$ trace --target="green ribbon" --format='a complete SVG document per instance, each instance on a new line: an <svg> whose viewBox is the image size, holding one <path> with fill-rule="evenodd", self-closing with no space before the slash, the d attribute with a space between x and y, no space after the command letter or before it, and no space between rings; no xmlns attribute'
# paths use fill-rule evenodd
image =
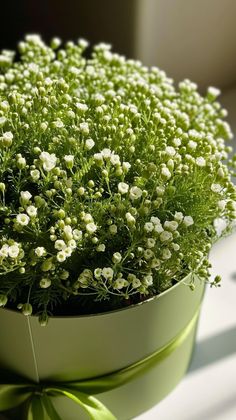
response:
<svg viewBox="0 0 236 420"><path fill-rule="evenodd" d="M199 314L199 308L187 326L173 339L169 343L145 358L127 367L108 374L90 379L71 381L65 383L59 382L49 383L51 382L36 383L28 381L13 374L11 380L8 373L1 372L0 387L0 411L11 409L21 404L26 403L26 420L63 420L58 414L52 403L53 398L57 396L63 396L73 401L82 407L87 413L91 420L116 420L116 418L101 402L92 395L109 391L133 380L144 374L165 359L179 347L185 340L195 325Z"/></svg>

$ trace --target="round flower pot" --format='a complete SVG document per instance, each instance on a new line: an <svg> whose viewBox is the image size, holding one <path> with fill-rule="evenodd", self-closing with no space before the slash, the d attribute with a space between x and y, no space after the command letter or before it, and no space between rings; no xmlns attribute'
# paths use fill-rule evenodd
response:
<svg viewBox="0 0 236 420"><path fill-rule="evenodd" d="M117 419L124 420L131 419L150 408L163 398L173 389L183 376L189 364L194 344L198 315L204 291L204 282L196 281L196 287L193 292L188 285L190 275L185 279L161 294L142 303L123 309L107 313L74 317L52 317L46 327L41 327L36 317L26 317L19 313L5 309L0 309L0 335L1 339L0 354L0 367L14 372L32 381L68 381L96 377L116 371L131 365L151 355L166 346L185 330L185 337L171 353L167 354L149 370L125 384L114 389L95 395L99 400L108 407ZM57 397L53 399L53 404L61 418L69 420L85 419L89 418L78 405L65 397ZM189 324L190 328L186 329Z"/></svg>

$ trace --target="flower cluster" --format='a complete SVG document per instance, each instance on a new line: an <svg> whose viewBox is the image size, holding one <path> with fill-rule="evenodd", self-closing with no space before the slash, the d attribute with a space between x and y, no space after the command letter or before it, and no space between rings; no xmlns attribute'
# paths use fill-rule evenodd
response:
<svg viewBox="0 0 236 420"><path fill-rule="evenodd" d="M193 274L193 288L195 275L205 280L209 278L209 263L207 258L211 245L216 238L215 220L223 218L228 226L236 214L236 191L231 181L231 172L225 162L231 149L224 141L233 136L224 118L227 113L216 100L219 90L210 87L203 98L197 91L197 86L188 80L181 82L177 90L164 72L155 67L148 69L138 61L130 60L112 52L109 45L101 44L94 47L90 58L84 58L87 41L69 42L61 49L59 39L53 39L49 48L37 35L28 35L19 45L19 59L14 60L14 53L4 50L0 57L0 306L18 307L25 314L38 314L42 324L63 305L68 314L73 301L78 315L85 305L92 312L94 304L99 311L119 307L148 298L172 286L190 272Z"/></svg>

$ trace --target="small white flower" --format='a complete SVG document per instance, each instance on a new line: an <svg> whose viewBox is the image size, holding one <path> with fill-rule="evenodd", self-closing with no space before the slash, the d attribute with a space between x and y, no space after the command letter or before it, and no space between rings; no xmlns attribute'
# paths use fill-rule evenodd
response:
<svg viewBox="0 0 236 420"><path fill-rule="evenodd" d="M137 288L141 286L141 281L137 278L135 278L132 282L132 286L133 288Z"/></svg>
<svg viewBox="0 0 236 420"><path fill-rule="evenodd" d="M132 216L130 212L127 212L125 216L127 221L127 223L133 225L131 224L135 224L135 222L136 222L134 217Z"/></svg>
<svg viewBox="0 0 236 420"><path fill-rule="evenodd" d="M165 153L169 156L173 157L176 153L176 152L175 148L171 146L167 146L165 150Z"/></svg>
<svg viewBox="0 0 236 420"><path fill-rule="evenodd" d="M146 286L151 286L153 283L153 279L152 275L146 275L145 277L144 275L143 281Z"/></svg>
<svg viewBox="0 0 236 420"><path fill-rule="evenodd" d="M88 135L89 133L89 127L88 123L84 122L82 123L80 123L79 125L80 131L83 133L81 134Z"/></svg>
<svg viewBox="0 0 236 420"><path fill-rule="evenodd" d="M40 156L39 157L43 164L43 169L48 172L52 170L56 165L57 158L55 154L50 154L47 152L41 152Z"/></svg>
<svg viewBox="0 0 236 420"><path fill-rule="evenodd" d="M164 226L165 228L171 230L169 231L174 231L178 228L178 224L177 221L165 221Z"/></svg>
<svg viewBox="0 0 236 420"><path fill-rule="evenodd" d="M144 230L147 232L152 232L154 228L154 226L152 222L146 222L144 226Z"/></svg>
<svg viewBox="0 0 236 420"><path fill-rule="evenodd" d="M74 156L72 155L65 155L64 158L66 165L66 166L68 169L72 169L74 164Z"/></svg>
<svg viewBox="0 0 236 420"><path fill-rule="evenodd" d="M118 230L116 225L114 224L113 224L109 226L109 232L113 235L117 234L117 230Z"/></svg>
<svg viewBox="0 0 236 420"><path fill-rule="evenodd" d="M59 119L55 120L57 121L53 121L52 125L56 128L63 128L64 127L64 123Z"/></svg>
<svg viewBox="0 0 236 420"><path fill-rule="evenodd" d="M58 239L60 240L56 240L54 244L55 249L60 250L64 250L66 247L66 243L62 240Z"/></svg>
<svg viewBox="0 0 236 420"><path fill-rule="evenodd" d="M111 150L108 148L106 148L102 150L101 153L104 159L109 159L111 156Z"/></svg>
<svg viewBox="0 0 236 420"><path fill-rule="evenodd" d="M151 268L156 268L160 266L161 262L159 259L155 258L153 258L151 262Z"/></svg>
<svg viewBox="0 0 236 420"><path fill-rule="evenodd" d="M32 176L33 181L37 181L40 177L40 173L39 170L35 169L33 170L30 171L31 178Z"/></svg>
<svg viewBox="0 0 236 420"><path fill-rule="evenodd" d="M62 250L58 252L56 257L59 262L63 262L65 261L67 257L64 251L65 250Z"/></svg>
<svg viewBox="0 0 236 420"><path fill-rule="evenodd" d="M155 239L151 238L148 238L147 241L147 248L153 248L154 247L156 243Z"/></svg>
<svg viewBox="0 0 236 420"><path fill-rule="evenodd" d="M219 200L217 204L218 204L218 208L221 210L224 210L226 206L227 203L226 200Z"/></svg>
<svg viewBox="0 0 236 420"><path fill-rule="evenodd" d="M122 257L120 253L119 252L115 252L113 255L112 260L114 264L119 263L122 259Z"/></svg>
<svg viewBox="0 0 236 420"><path fill-rule="evenodd" d="M46 255L46 251L44 247L39 247L35 248L35 254L39 257L45 256Z"/></svg>
<svg viewBox="0 0 236 420"><path fill-rule="evenodd" d="M130 195L131 200L135 200L140 198L142 195L142 191L139 187L135 186L133 187L131 187L129 195Z"/></svg>
<svg viewBox="0 0 236 420"><path fill-rule="evenodd" d="M151 222L155 225L160 224L160 219L158 217L152 216L151 218Z"/></svg>
<svg viewBox="0 0 236 420"><path fill-rule="evenodd" d="M27 214L31 217L36 217L37 215L37 208L35 206L31 205L27 207L26 210Z"/></svg>
<svg viewBox="0 0 236 420"><path fill-rule="evenodd" d="M97 226L92 222L87 224L86 223L86 228L87 232L91 234L95 232L97 230Z"/></svg>
<svg viewBox="0 0 236 420"><path fill-rule="evenodd" d="M96 247L96 251L99 252L105 252L106 246L105 248L105 244L100 244Z"/></svg>
<svg viewBox="0 0 236 420"><path fill-rule="evenodd" d="M193 150L195 150L197 146L197 143L195 141L191 140L188 142L188 147Z"/></svg>
<svg viewBox="0 0 236 420"><path fill-rule="evenodd" d="M72 249L75 249L76 247L76 241L73 239L72 239L68 241L68 247Z"/></svg>
<svg viewBox="0 0 236 420"><path fill-rule="evenodd" d="M164 230L161 224L162 223L157 223L159 224L154 225L154 231L159 234Z"/></svg>
<svg viewBox="0 0 236 420"><path fill-rule="evenodd" d="M171 232L163 230L165 231L161 232L160 237L161 242L165 242L173 239L173 236Z"/></svg>
<svg viewBox="0 0 236 420"><path fill-rule="evenodd" d="M207 92L209 95L211 97L215 99L216 98L221 94L221 92L218 88L214 87L210 87L212 86L208 87Z"/></svg>
<svg viewBox="0 0 236 420"><path fill-rule="evenodd" d="M103 161L103 157L102 153L95 153L93 156L95 161L99 164L101 164Z"/></svg>
<svg viewBox="0 0 236 420"><path fill-rule="evenodd" d="M93 139L89 138L90 139L86 139L85 144L85 148L86 150L90 150L94 147L95 143Z"/></svg>
<svg viewBox="0 0 236 420"><path fill-rule="evenodd" d="M183 218L183 222L187 227L192 225L193 224L194 224L193 218L190 216L186 216Z"/></svg>
<svg viewBox="0 0 236 420"><path fill-rule="evenodd" d="M83 114L88 110L88 106L86 104L77 102L76 105L77 110L82 114Z"/></svg>
<svg viewBox="0 0 236 420"><path fill-rule="evenodd" d="M105 279L109 279L109 280L113 278L114 272L112 268L108 267L104 267L102 270L102 275L103 275Z"/></svg>
<svg viewBox="0 0 236 420"><path fill-rule="evenodd" d="M73 238L77 241L81 240L82 238L82 231L78 230L79 229L74 229L73 232Z"/></svg>
<svg viewBox="0 0 236 420"><path fill-rule="evenodd" d="M100 279L100 278L102 274L102 269L100 268L96 268L94 271L94 275L96 279Z"/></svg>
<svg viewBox="0 0 236 420"><path fill-rule="evenodd" d="M64 250L63 248L63 251L66 257L67 258L71 256L72 252L73 251L71 247L67 246Z"/></svg>
<svg viewBox="0 0 236 420"><path fill-rule="evenodd" d="M158 196L163 196L165 192L165 188L160 186L156 187L156 192Z"/></svg>
<svg viewBox="0 0 236 420"><path fill-rule="evenodd" d="M161 170L161 174L164 179L168 179L171 178L171 173L167 167L163 167Z"/></svg>
<svg viewBox="0 0 236 420"><path fill-rule="evenodd" d="M31 199L32 195L29 191L21 191L20 194L20 200L22 204L25 204Z"/></svg>
<svg viewBox="0 0 236 420"><path fill-rule="evenodd" d="M86 213L83 218L83 220L86 224L92 222L93 222L93 218L91 214L90 213Z"/></svg>
<svg viewBox="0 0 236 420"><path fill-rule="evenodd" d="M118 289L119 290L126 286L127 286L127 281L123 278L117 278L114 283L113 285L114 289Z"/></svg>
<svg viewBox="0 0 236 420"><path fill-rule="evenodd" d="M42 278L40 281L40 287L43 288L47 288L51 286L51 280L48 278Z"/></svg>
<svg viewBox="0 0 236 420"><path fill-rule="evenodd" d="M128 162L123 162L122 167L125 173L127 173L131 167L131 164Z"/></svg>
<svg viewBox="0 0 236 420"><path fill-rule="evenodd" d="M24 226L28 225L28 224L30 220L29 216L27 214L23 213L17 215L16 220L19 225Z"/></svg>
<svg viewBox="0 0 236 420"><path fill-rule="evenodd" d="M3 144L7 147L11 146L13 138L13 136L12 132L8 131L10 132L7 132L3 133L3 134L1 139Z"/></svg>
<svg viewBox="0 0 236 420"><path fill-rule="evenodd" d="M175 212L175 213L174 217L177 222L181 222L183 220L183 216L184 217L182 212Z"/></svg>
<svg viewBox="0 0 236 420"><path fill-rule="evenodd" d="M0 257L8 257L9 253L9 245L5 244L4 244L0 250Z"/></svg>
<svg viewBox="0 0 236 420"><path fill-rule="evenodd" d="M197 156L196 161L197 166L202 167L206 166L206 162L204 158L202 157L198 157Z"/></svg>
<svg viewBox="0 0 236 420"><path fill-rule="evenodd" d="M129 187L129 185L123 182L120 182L118 185L118 190L121 194L125 194L128 193Z"/></svg>
<svg viewBox="0 0 236 420"><path fill-rule="evenodd" d="M19 255L20 249L18 244L16 243L14 244L10 246L9 246L8 250L8 254L10 257L15 259Z"/></svg>
<svg viewBox="0 0 236 420"><path fill-rule="evenodd" d="M211 186L211 190L215 193L220 193L222 189L222 188L220 184L214 184L214 182Z"/></svg>
<svg viewBox="0 0 236 420"><path fill-rule="evenodd" d="M116 165L120 164L120 158L118 154L112 154L110 160L112 164L112 165Z"/></svg>
<svg viewBox="0 0 236 420"><path fill-rule="evenodd" d="M175 243L172 243L171 245L174 251L178 251L180 248L179 244Z"/></svg>
<svg viewBox="0 0 236 420"><path fill-rule="evenodd" d="M153 251L150 249L146 249L144 252L144 258L147 260L151 259L154 255Z"/></svg>
<svg viewBox="0 0 236 420"><path fill-rule="evenodd" d="M162 259L166 260L171 258L171 254L172 255L169 249L168 248L164 248L162 252Z"/></svg>
<svg viewBox="0 0 236 420"><path fill-rule="evenodd" d="M73 239L73 235L72 228L70 225L65 225L63 229L64 236L66 239L66 240L70 241L69 240Z"/></svg>

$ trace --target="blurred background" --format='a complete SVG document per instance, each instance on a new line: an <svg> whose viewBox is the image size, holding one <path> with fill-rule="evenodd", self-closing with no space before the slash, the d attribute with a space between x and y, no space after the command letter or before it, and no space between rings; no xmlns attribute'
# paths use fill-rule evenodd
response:
<svg viewBox="0 0 236 420"><path fill-rule="evenodd" d="M21 39L25 33L41 33L44 39L48 40L55 35L60 36L63 40L76 39L80 37L86 38L93 44L100 41L110 42L116 51L132 58L138 58L148 65L157 65L164 70L177 81L187 77L198 83L202 90L209 84L224 88L231 87L236 81L236 28L235 24L236 14L236 0L105 0L8 0L1 3L0 48L15 48L17 41Z"/></svg>

